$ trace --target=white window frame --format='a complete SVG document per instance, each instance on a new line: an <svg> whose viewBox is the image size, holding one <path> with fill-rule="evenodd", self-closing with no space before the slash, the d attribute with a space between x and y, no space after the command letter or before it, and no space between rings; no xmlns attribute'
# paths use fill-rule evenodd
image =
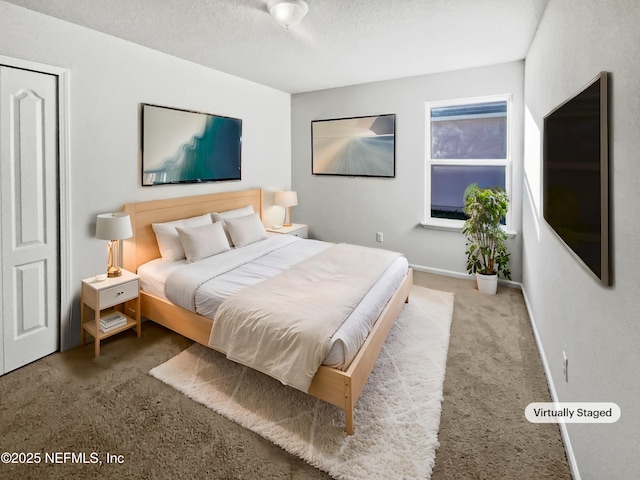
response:
<svg viewBox="0 0 640 480"><path fill-rule="evenodd" d="M435 165L445 165L452 166L456 165L479 166L505 166L505 190L512 204L512 160L513 156L512 147L512 94L497 95L428 102L425 105L426 128L425 159L425 204L423 227L439 229L460 231L464 225L464 220L436 218L431 217L431 167ZM471 104L485 103L499 101L506 101L507 107L506 156L505 160L491 159L431 159L431 110L435 108L450 107ZM509 231L512 216L511 208L507 211L505 230Z"/></svg>

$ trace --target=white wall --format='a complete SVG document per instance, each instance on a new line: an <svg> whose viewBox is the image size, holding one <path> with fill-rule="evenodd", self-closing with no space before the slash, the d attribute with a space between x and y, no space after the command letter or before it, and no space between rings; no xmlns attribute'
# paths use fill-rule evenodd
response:
<svg viewBox="0 0 640 480"><path fill-rule="evenodd" d="M403 252L415 267L465 274L464 238L461 233L422 228L419 224L424 219L425 177L425 102L509 93L513 94L513 139L514 182L512 195L513 229L519 232L521 224L522 132L523 78L524 66L523 61L474 69L374 83L292 95L292 184L299 197L299 205L291 209L294 221L309 224L310 233L316 238L331 241L342 241L375 247L382 247ZM396 113L396 179L311 176L311 120ZM519 235L508 242L512 255L511 268L513 280L521 280L521 244ZM375 243L376 232L384 233L384 243Z"/></svg>
<svg viewBox="0 0 640 480"><path fill-rule="evenodd" d="M583 479L637 479L640 468L640 383L638 373L640 362L640 297L638 293L640 262L640 218L636 213L640 172L638 158L640 147L640 65L638 58L640 5L637 1L550 0L526 61L525 74L525 106L532 115L524 137L533 139L533 145L525 147L526 183L535 186L525 194L523 221L523 283L559 401L616 402L623 412L619 422L609 425L569 424L567 429L578 475ZM541 218L535 205L540 205L540 147L534 140L540 137L543 116L603 70L610 72L610 131L612 243L614 285L608 289L602 286L578 264ZM569 381L565 383L562 372L562 351L566 351L569 361Z"/></svg>
<svg viewBox="0 0 640 480"><path fill-rule="evenodd" d="M80 280L106 270L106 243L94 238L97 213L121 210L123 203L259 187L269 192L290 187L290 95L118 39L0 1L0 55L62 67L70 70L70 145L72 244L71 287L76 297L71 329L72 345L79 340L79 308ZM237 117L243 119L242 180L237 182L141 187L139 158L139 103L149 103ZM276 223L271 217L281 211L278 207L266 209L266 224ZM68 327L69 319L63 318L63 329ZM265 200L271 203L272 195L267 194Z"/></svg>

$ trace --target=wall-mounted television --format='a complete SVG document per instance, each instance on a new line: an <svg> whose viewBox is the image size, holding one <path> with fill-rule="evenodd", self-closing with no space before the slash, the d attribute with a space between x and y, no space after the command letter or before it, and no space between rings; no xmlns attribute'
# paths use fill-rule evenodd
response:
<svg viewBox="0 0 640 480"><path fill-rule="evenodd" d="M543 144L543 216L562 241L584 266L601 282L609 287L612 283L610 256L609 205L608 95L608 72L601 72L576 94L554 109L544 117Z"/></svg>
<svg viewBox="0 0 640 480"><path fill-rule="evenodd" d="M142 103L141 122L142 186L166 184L195 183L231 180L241 180L242 120L235 118Z"/></svg>

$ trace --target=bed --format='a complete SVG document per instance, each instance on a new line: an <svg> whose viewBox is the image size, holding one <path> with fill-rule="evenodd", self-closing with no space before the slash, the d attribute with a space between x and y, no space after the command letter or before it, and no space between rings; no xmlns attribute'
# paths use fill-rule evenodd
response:
<svg viewBox="0 0 640 480"><path fill-rule="evenodd" d="M139 267L148 264L160 256L155 234L151 225L201 215L213 212L223 212L250 206L262 217L262 191L258 189L247 190L126 204L123 210L131 216L133 236L124 242L124 268L137 273ZM342 409L345 413L345 430L350 436L354 431L354 406L367 380L389 331L408 297L412 282L412 270L408 267L397 287L375 321L368 336L347 367L343 369L321 364L313 377L307 393ZM203 345L208 347L213 325L213 320L176 305L159 294L153 294L143 288L140 295L141 315ZM132 304L126 306L130 310L136 307Z"/></svg>

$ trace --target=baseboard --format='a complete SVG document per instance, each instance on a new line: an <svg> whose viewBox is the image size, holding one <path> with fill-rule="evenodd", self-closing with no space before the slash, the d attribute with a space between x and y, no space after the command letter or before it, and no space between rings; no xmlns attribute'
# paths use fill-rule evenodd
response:
<svg viewBox="0 0 640 480"><path fill-rule="evenodd" d="M410 267L417 271L445 276L450 277L464 279L473 279L472 275L465 272L459 272L412 264L411 263ZM522 289L522 284L519 282L503 279L499 279L499 284L512 288Z"/></svg>
<svg viewBox="0 0 640 480"><path fill-rule="evenodd" d="M471 277L469 274L447 270L429 267L419 265L411 264L410 267L417 271L434 274L463 279L470 279Z"/></svg>
<svg viewBox="0 0 640 480"><path fill-rule="evenodd" d="M526 291L522 285L522 292L532 328L538 350L540 356L551 397L553 402L559 402L547 359L537 328ZM579 480L581 479L576 459L572 449L570 437L565 423L560 422L559 426L566 454L569 464L572 476L574 480Z"/></svg>

